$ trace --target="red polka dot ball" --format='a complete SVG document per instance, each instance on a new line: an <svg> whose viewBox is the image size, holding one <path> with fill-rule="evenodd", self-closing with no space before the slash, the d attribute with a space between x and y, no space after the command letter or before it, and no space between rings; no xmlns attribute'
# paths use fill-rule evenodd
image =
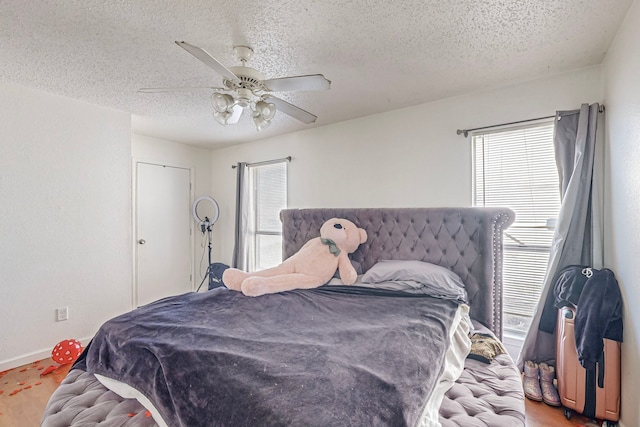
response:
<svg viewBox="0 0 640 427"><path fill-rule="evenodd" d="M81 354L83 349L81 344L78 340L72 339L68 339L60 342L54 347L51 354L54 361L62 365L73 363Z"/></svg>

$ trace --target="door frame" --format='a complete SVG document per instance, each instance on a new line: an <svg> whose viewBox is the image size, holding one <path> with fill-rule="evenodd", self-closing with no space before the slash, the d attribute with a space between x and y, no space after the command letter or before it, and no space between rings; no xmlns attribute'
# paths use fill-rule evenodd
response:
<svg viewBox="0 0 640 427"><path fill-rule="evenodd" d="M133 265L132 272L132 282L130 299L131 309L136 309L137 291L138 286L137 279L137 204L138 200L137 187L138 182L137 169L137 165L141 163L159 166L185 169L189 171L190 190L189 194L190 208L193 203L195 191L194 184L194 166L178 162L169 162L137 157L132 157L132 197L131 216L132 242L132 261ZM190 275L191 290L195 291L195 247L194 222L190 221ZM191 211L189 215L191 218Z"/></svg>

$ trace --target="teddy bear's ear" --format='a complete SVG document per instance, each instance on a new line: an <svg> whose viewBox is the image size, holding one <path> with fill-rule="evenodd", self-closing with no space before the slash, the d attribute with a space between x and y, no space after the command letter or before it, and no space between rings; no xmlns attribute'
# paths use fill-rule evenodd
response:
<svg viewBox="0 0 640 427"><path fill-rule="evenodd" d="M360 242L361 244L366 242L368 237L366 232L364 229L360 228L359 227Z"/></svg>

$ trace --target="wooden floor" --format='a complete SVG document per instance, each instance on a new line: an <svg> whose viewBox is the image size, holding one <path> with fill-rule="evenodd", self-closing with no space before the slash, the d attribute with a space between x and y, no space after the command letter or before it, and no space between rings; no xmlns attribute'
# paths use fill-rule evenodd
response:
<svg viewBox="0 0 640 427"><path fill-rule="evenodd" d="M542 402L536 402L525 398L525 408L527 420L527 427L594 427L602 425L574 413L569 421L566 419L563 409L549 406Z"/></svg>
<svg viewBox="0 0 640 427"><path fill-rule="evenodd" d="M0 427L35 427L39 426L44 409L50 396L68 372L70 365L60 366L50 359L47 359L7 371L0 372ZM541 402L536 402L526 399L526 405L527 427L586 427L597 426L583 417L574 414L570 420L566 420L562 408L553 408ZM58 368L47 375L41 376L50 366Z"/></svg>
<svg viewBox="0 0 640 427"><path fill-rule="evenodd" d="M6 371L0 372L0 427L35 427L39 426L48 399L68 372L71 365L60 366L49 358ZM50 367L57 368L51 372L41 376Z"/></svg>

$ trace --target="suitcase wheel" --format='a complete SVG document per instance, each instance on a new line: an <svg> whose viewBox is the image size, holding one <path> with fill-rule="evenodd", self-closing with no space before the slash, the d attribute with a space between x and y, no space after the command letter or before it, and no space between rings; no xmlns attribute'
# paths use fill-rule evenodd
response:
<svg viewBox="0 0 640 427"><path fill-rule="evenodd" d="M565 407L564 410L564 414L567 420L569 420L571 418L572 414L572 410L568 408ZM605 427L607 426L602 426Z"/></svg>

